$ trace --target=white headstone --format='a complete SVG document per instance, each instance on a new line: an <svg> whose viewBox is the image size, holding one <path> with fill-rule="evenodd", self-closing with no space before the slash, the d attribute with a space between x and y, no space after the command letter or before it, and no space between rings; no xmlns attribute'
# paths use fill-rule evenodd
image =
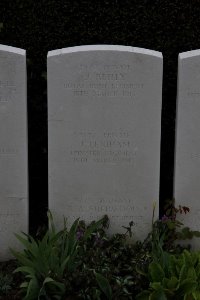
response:
<svg viewBox="0 0 200 300"><path fill-rule="evenodd" d="M174 194L176 202L176 206L180 205L190 207L190 213L182 216L181 220L183 221L184 225L189 227L194 230L200 230L200 152L200 50L196 50L179 54L178 71L178 82L177 105L177 117L175 163ZM194 239L192 243L195 249L200 246L200 239Z"/></svg>
<svg viewBox="0 0 200 300"><path fill-rule="evenodd" d="M124 232L123 226L127 226L131 220L135 223L134 231L136 238L144 238L150 229L153 207L153 201L157 201L158 209L159 193L160 141L161 119L162 71L162 54L155 51L125 46L102 45L94 46L81 46L52 51L48 52L48 89L49 163L49 207L55 217L56 224L63 224L63 216L68 217L69 223L79 217L87 221L97 220L107 213L110 220L110 232Z"/></svg>
<svg viewBox="0 0 200 300"><path fill-rule="evenodd" d="M21 249L13 233L27 232L28 228L28 196L27 183L28 179L27 168L27 114L26 91L26 55L24 50L8 46L0 45L0 260L5 260L12 257L9 248Z"/></svg>

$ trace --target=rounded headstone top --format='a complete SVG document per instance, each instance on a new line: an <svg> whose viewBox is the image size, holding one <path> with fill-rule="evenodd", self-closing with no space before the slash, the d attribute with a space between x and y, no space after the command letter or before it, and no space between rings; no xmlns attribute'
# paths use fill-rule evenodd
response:
<svg viewBox="0 0 200 300"><path fill-rule="evenodd" d="M179 55L179 59L184 59L193 57L198 56L200 56L200 49L196 49L198 50L194 50L180 53Z"/></svg>
<svg viewBox="0 0 200 300"><path fill-rule="evenodd" d="M15 54L24 55L26 54L26 50L19 48L14 47L5 45L1 45L0 43L0 51L13 53Z"/></svg>
<svg viewBox="0 0 200 300"><path fill-rule="evenodd" d="M157 51L151 50L148 49L135 47L118 45L86 45L82 46L77 46L59 49L53 50L48 52L48 57L52 57L53 56L66 54L78 52L97 51L116 51L127 52L138 53L146 55L156 56L157 57L162 58L162 53Z"/></svg>

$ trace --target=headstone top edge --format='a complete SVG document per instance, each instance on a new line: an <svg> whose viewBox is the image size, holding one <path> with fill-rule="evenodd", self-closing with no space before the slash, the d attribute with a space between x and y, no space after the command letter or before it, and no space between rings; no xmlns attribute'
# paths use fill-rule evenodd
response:
<svg viewBox="0 0 200 300"><path fill-rule="evenodd" d="M49 51L47 56L48 58L54 56L60 55L73 53L78 52L97 51L117 51L126 52L137 53L147 55L155 56L159 58L163 58L162 53L157 51L143 48L134 47L130 46L114 45L86 45L82 46L77 46L59 49Z"/></svg>
<svg viewBox="0 0 200 300"><path fill-rule="evenodd" d="M179 53L179 60L180 60L193 57L198 56L200 56L200 49L196 49L198 50L194 50L185 52Z"/></svg>
<svg viewBox="0 0 200 300"><path fill-rule="evenodd" d="M19 48L14 47L0 44L0 51L8 52L17 54L25 56L26 54L26 50Z"/></svg>

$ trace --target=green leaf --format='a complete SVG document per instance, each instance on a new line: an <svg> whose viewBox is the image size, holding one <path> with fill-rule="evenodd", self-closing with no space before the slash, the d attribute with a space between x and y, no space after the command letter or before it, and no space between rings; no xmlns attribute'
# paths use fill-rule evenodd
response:
<svg viewBox="0 0 200 300"><path fill-rule="evenodd" d="M48 210L47 213L47 215L50 227L53 234L54 236L56 232L55 227L53 220L53 218L52 214L50 210Z"/></svg>
<svg viewBox="0 0 200 300"><path fill-rule="evenodd" d="M197 282L191 279L187 279L183 280L180 284L178 289L177 290L176 295L179 296L183 296L189 294L190 294L195 291L195 288L196 290L198 286Z"/></svg>
<svg viewBox="0 0 200 300"><path fill-rule="evenodd" d="M20 263L21 264L25 266L29 266L34 268L34 263L23 254L12 249L11 250L11 251L13 255Z"/></svg>
<svg viewBox="0 0 200 300"><path fill-rule="evenodd" d="M61 299L61 295L64 295L65 291L65 285L62 283L57 282L52 278L47 276L43 282L42 287L41 286L38 296L40 300L41 296L43 300L45 295L45 299L52 299L49 296L51 295L53 299Z"/></svg>
<svg viewBox="0 0 200 300"><path fill-rule="evenodd" d="M193 235L196 237L200 237L200 231L193 231Z"/></svg>
<svg viewBox="0 0 200 300"><path fill-rule="evenodd" d="M194 291L192 294L194 298L194 300L200 300L200 291Z"/></svg>
<svg viewBox="0 0 200 300"><path fill-rule="evenodd" d="M76 236L78 224L79 224L79 219L80 218L76 219L72 225L68 234L67 235L66 229L63 233L63 254L65 257L65 258L69 255L73 254L77 245L77 236Z"/></svg>
<svg viewBox="0 0 200 300"><path fill-rule="evenodd" d="M104 218L100 219L100 220L96 222L91 224L86 230L83 237L84 240L87 240L92 233L102 225L105 219L106 218Z"/></svg>
<svg viewBox="0 0 200 300"><path fill-rule="evenodd" d="M137 273L145 277L147 277L147 274L145 272L138 268L138 266L136 266L136 269Z"/></svg>
<svg viewBox="0 0 200 300"><path fill-rule="evenodd" d="M112 298L112 292L111 287L108 281L105 277L98 273L95 273L96 279L98 284L100 288L103 292L107 298L107 299L111 300Z"/></svg>
<svg viewBox="0 0 200 300"><path fill-rule="evenodd" d="M43 281L43 285L45 285L45 284L50 282L54 282L54 280L52 278L48 277L44 279L46 280Z"/></svg>
<svg viewBox="0 0 200 300"><path fill-rule="evenodd" d="M69 262L70 256L69 256L62 262L61 267L61 273L62 275L65 270L67 263Z"/></svg>
<svg viewBox="0 0 200 300"><path fill-rule="evenodd" d="M19 235L20 234L15 234L16 238L25 246L25 248L29 249L31 244L30 243L28 239L26 237L26 239Z"/></svg>
<svg viewBox="0 0 200 300"><path fill-rule="evenodd" d="M177 288L179 282L177 278L174 276L173 276L168 280L167 287L169 290L173 290Z"/></svg>
<svg viewBox="0 0 200 300"><path fill-rule="evenodd" d="M30 282L23 282L20 286L20 288L27 288L29 283Z"/></svg>
<svg viewBox="0 0 200 300"><path fill-rule="evenodd" d="M59 288L59 290L61 290L64 294L65 290L65 285L62 283L56 281L52 278L51 277L47 277L43 282L43 286L44 286L48 284L53 285Z"/></svg>
<svg viewBox="0 0 200 300"><path fill-rule="evenodd" d="M150 285L151 288L155 290L162 290L163 288L161 283L159 282L151 282Z"/></svg>
<svg viewBox="0 0 200 300"><path fill-rule="evenodd" d="M21 267L17 267L19 268L15 269L13 273L21 272L22 273L26 273L30 274L34 276L35 274L35 270L32 268L27 266L23 266Z"/></svg>
<svg viewBox="0 0 200 300"><path fill-rule="evenodd" d="M36 278L32 279L31 279L28 286L27 293L24 299L25 300L36 300L39 292L39 285Z"/></svg>
<svg viewBox="0 0 200 300"><path fill-rule="evenodd" d="M160 264L158 263L152 262L149 266L149 272L152 279L152 281L157 282L161 282L163 279L165 275L163 270Z"/></svg>
<svg viewBox="0 0 200 300"><path fill-rule="evenodd" d="M197 279L196 273L194 267L189 267L191 268L188 268L187 278L190 278L194 280L195 282Z"/></svg>
<svg viewBox="0 0 200 300"><path fill-rule="evenodd" d="M143 291L137 295L136 294L136 298L134 299L139 300L149 300L150 294L151 294L150 291Z"/></svg>
<svg viewBox="0 0 200 300"><path fill-rule="evenodd" d="M185 261L185 257L183 257L183 260L181 269L179 275L179 280L180 284L186 277L187 279L187 269Z"/></svg>
<svg viewBox="0 0 200 300"><path fill-rule="evenodd" d="M168 300L163 290L157 290L159 291L154 291L151 295L149 299L152 300Z"/></svg>

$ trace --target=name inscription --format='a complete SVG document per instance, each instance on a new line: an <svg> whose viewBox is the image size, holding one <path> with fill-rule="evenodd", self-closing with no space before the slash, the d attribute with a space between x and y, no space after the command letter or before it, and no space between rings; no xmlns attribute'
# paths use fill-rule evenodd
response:
<svg viewBox="0 0 200 300"><path fill-rule="evenodd" d="M137 95L143 88L144 84L139 82L134 84L129 78L129 72L131 72L132 66L130 65L104 65L100 66L96 65L86 65L80 64L77 68L76 74L78 74L74 80L66 81L64 84L64 88L69 91L72 96L77 97L95 97L118 98L116 97L125 98L130 98L133 100Z"/></svg>
<svg viewBox="0 0 200 300"><path fill-rule="evenodd" d="M0 148L0 155L14 155L18 153L18 150L15 148Z"/></svg>
<svg viewBox="0 0 200 300"><path fill-rule="evenodd" d="M96 195L84 195L77 197L71 197L72 200L67 203L67 210L70 211L70 215L73 219L81 216L82 218L87 217L87 219L93 220L97 218L97 216L101 217L106 214L111 218L120 219L126 220L127 218L130 222L132 220L135 213L135 207L132 199L128 197L124 196L119 196L103 195L100 196Z"/></svg>
<svg viewBox="0 0 200 300"><path fill-rule="evenodd" d="M69 155L74 163L86 163L90 162L97 163L133 163L135 159L137 151L137 147L133 146L129 137L131 132L125 131L105 132L105 131L99 134L93 131L76 131L73 133L74 137L70 140L74 140L74 147L70 149Z"/></svg>

